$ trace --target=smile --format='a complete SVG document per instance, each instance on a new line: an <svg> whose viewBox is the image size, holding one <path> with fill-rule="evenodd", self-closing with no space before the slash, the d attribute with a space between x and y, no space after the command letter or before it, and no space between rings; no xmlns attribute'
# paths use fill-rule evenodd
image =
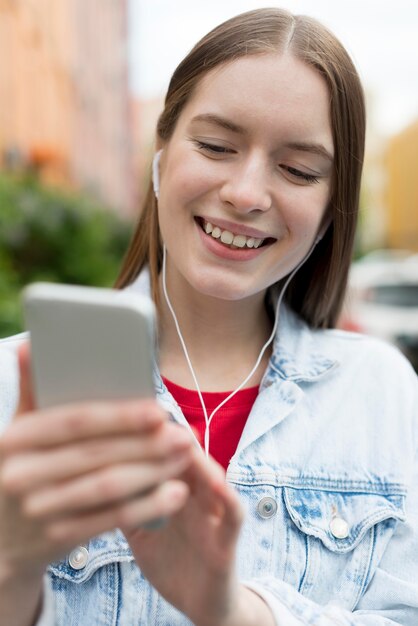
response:
<svg viewBox="0 0 418 626"><path fill-rule="evenodd" d="M205 233L231 249L254 248L258 248L274 241L274 238L264 238L264 239L247 236L240 234L236 234L228 230L224 230L208 221L201 218L197 220L200 226Z"/></svg>

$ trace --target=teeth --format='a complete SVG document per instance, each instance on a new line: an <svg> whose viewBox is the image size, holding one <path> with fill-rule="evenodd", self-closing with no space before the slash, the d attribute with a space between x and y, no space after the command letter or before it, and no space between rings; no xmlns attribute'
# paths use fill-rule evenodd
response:
<svg viewBox="0 0 418 626"><path fill-rule="evenodd" d="M246 245L247 241L247 238L243 235L235 235L233 239L233 245L237 247L242 248Z"/></svg>
<svg viewBox="0 0 418 626"><path fill-rule="evenodd" d="M230 244L233 242L234 236L230 231L224 230L226 231L222 231L221 236L221 241L226 244Z"/></svg>
<svg viewBox="0 0 418 626"><path fill-rule="evenodd" d="M235 235L231 232L227 230L221 230L218 226L214 226L209 222L204 222L203 228L206 233L216 239L220 239L225 245L232 245L238 248L258 248L263 243L264 239L257 239L253 237L247 237L244 235Z"/></svg>

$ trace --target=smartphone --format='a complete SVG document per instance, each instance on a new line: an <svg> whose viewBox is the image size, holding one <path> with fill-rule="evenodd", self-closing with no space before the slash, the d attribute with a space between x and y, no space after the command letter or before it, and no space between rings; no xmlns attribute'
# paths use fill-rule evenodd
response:
<svg viewBox="0 0 418 626"><path fill-rule="evenodd" d="M48 283L34 283L23 290L23 310L26 326L30 333L32 373L34 384L35 401L40 408L80 401L125 399L154 396L153 367L155 360L155 312L153 302L147 297L125 291Z"/></svg>

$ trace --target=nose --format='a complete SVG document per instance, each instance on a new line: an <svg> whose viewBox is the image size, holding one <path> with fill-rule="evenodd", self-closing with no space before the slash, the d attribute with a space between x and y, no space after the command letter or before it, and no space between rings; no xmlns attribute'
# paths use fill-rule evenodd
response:
<svg viewBox="0 0 418 626"><path fill-rule="evenodd" d="M263 158L249 158L244 161L239 161L231 165L220 191L221 201L233 206L237 211L248 213L255 211L267 211L271 206L272 200L269 188L268 177L269 173L267 164Z"/></svg>

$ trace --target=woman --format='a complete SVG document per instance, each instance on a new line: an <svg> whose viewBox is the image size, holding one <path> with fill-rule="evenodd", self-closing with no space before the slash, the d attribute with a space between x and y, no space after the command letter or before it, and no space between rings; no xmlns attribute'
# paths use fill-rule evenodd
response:
<svg viewBox="0 0 418 626"><path fill-rule="evenodd" d="M8 624L144 624L251 625L416 624L418 619L416 432L418 385L412 369L395 350L375 340L333 330L344 296L356 222L364 141L364 110L362 90L353 65L338 40L316 21L273 8L240 15L215 29L199 42L174 73L158 125L154 177L117 286L152 293L158 307L160 372L156 372L156 401L92 404L37 411L33 405L27 350L20 350L20 403L1 441L0 620ZM10 407L15 395L11 368L5 368L3 392Z"/></svg>

